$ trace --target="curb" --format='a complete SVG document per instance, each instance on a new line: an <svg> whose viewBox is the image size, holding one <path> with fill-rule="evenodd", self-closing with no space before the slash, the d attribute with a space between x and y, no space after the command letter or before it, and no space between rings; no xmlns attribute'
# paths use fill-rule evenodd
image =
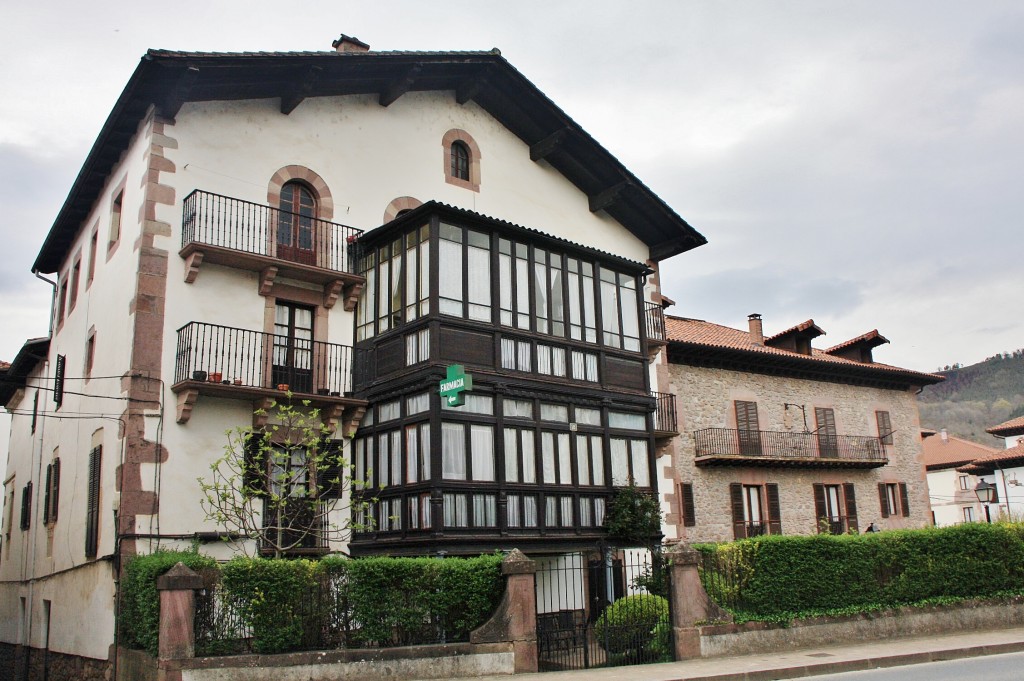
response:
<svg viewBox="0 0 1024 681"><path fill-rule="evenodd" d="M988 644L950 649L901 654L842 661L815 663L743 672L733 672L718 674L695 676L682 676L669 681L771 681L819 675L893 667L1024 651L1024 641L995 644Z"/></svg>

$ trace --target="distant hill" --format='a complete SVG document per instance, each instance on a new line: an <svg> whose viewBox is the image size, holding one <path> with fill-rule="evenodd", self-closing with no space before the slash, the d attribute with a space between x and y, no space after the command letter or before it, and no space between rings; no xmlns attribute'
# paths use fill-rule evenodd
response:
<svg viewBox="0 0 1024 681"><path fill-rule="evenodd" d="M990 446L996 446L996 440L984 429L1024 414L1024 348L991 357L977 364L966 366L954 365L942 368L936 372L947 377L941 384L926 387L918 397L922 427L937 429L945 428L952 435Z"/></svg>

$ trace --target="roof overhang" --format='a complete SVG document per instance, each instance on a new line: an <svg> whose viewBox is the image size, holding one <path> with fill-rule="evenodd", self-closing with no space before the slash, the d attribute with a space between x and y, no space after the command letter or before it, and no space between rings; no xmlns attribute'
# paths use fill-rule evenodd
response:
<svg viewBox="0 0 1024 681"><path fill-rule="evenodd" d="M39 338L26 341L6 371L0 374L0 405L6 405L16 391L26 385L26 378L39 363L47 358L49 350L50 338Z"/></svg>
<svg viewBox="0 0 1024 681"><path fill-rule="evenodd" d="M381 106L388 106L409 91L450 91L459 104L474 101L529 146L531 159L551 165L588 196L591 211L603 211L648 245L652 259L661 260L707 243L702 236L497 52L449 52L441 53L389 52L213 53L186 53L151 50L145 55L116 102L87 157L33 265L33 271L55 273L110 173L152 105L161 116L173 119L185 102L240 100L278 98L283 116L288 114L306 98L359 94L376 96Z"/></svg>

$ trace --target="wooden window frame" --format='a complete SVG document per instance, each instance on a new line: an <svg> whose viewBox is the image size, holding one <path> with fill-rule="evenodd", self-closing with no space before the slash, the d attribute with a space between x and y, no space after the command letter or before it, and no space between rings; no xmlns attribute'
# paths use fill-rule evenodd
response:
<svg viewBox="0 0 1024 681"><path fill-rule="evenodd" d="M883 410L875 410L875 416L880 440L883 445L893 445L894 441L893 437L894 431L891 424L891 419L889 411Z"/></svg>
<svg viewBox="0 0 1024 681"><path fill-rule="evenodd" d="M102 445L97 445L91 449L89 455L87 484L85 530L85 558L90 559L95 558L98 552L100 519L101 483L102 459Z"/></svg>
<svg viewBox="0 0 1024 681"><path fill-rule="evenodd" d="M815 523L818 533L836 534L847 533L857 533L859 529L858 523L855 490L853 483L817 483L813 484L815 507ZM840 513L836 514L829 513L829 488L836 488Z"/></svg>
<svg viewBox="0 0 1024 681"><path fill-rule="evenodd" d="M467 131L460 129L450 129L442 138L443 162L444 181L448 184L476 192L480 192L481 176L481 154L479 146L473 137ZM456 165L453 152L457 144L468 152L468 177L464 178L457 176L453 171Z"/></svg>

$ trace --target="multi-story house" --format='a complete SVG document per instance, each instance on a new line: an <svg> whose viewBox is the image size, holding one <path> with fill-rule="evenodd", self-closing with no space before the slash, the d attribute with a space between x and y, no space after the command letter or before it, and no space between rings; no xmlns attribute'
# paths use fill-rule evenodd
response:
<svg viewBox="0 0 1024 681"><path fill-rule="evenodd" d="M663 384L675 397L680 436L670 441L662 468L670 496L665 535L688 541L724 541L766 534L796 534L862 532L872 525L878 529L921 527L931 523L915 394L919 387L941 381L940 377L874 362L872 349L887 342L876 330L824 350L812 348L812 340L825 333L810 320L770 336L765 336L760 315L751 315L745 331L694 319L667 317L667 362L658 367Z"/></svg>
<svg viewBox="0 0 1024 681"><path fill-rule="evenodd" d="M976 460L995 454L998 450L950 435L943 429L937 433L933 430L923 429L922 434L922 446L934 526L946 526L969 522L985 521L990 519L990 511L980 502L975 490L981 479L958 469Z"/></svg>
<svg viewBox="0 0 1024 681"><path fill-rule="evenodd" d="M197 482L224 448L226 429L265 425L260 409L289 393L319 409L330 438L349 455L376 504L358 519L369 528L346 545L351 554L475 553L513 546L552 555L594 545L603 538L602 514L617 485L655 486L655 427L653 371L648 358L664 343L657 262L703 244L705 239L497 53L376 53L344 35L333 52L220 54L149 51L112 108L31 269L56 280L51 336L27 342L5 373L0 400L13 415L0 566L0 649L8 656L16 646L48 651L49 660L75 655L83 678L101 677L114 652L116 579L125 556L195 541L216 557L229 555L216 524L206 519ZM313 540L302 548L313 553L347 547Z"/></svg>
<svg viewBox="0 0 1024 681"><path fill-rule="evenodd" d="M1017 417L985 430L995 437L1004 440L1005 448L980 457L958 469L960 473L975 476L992 488L992 499L983 505L987 516L992 519L1017 520L1024 516L1024 494L1020 491L1024 483L1024 422L1024 417Z"/></svg>

